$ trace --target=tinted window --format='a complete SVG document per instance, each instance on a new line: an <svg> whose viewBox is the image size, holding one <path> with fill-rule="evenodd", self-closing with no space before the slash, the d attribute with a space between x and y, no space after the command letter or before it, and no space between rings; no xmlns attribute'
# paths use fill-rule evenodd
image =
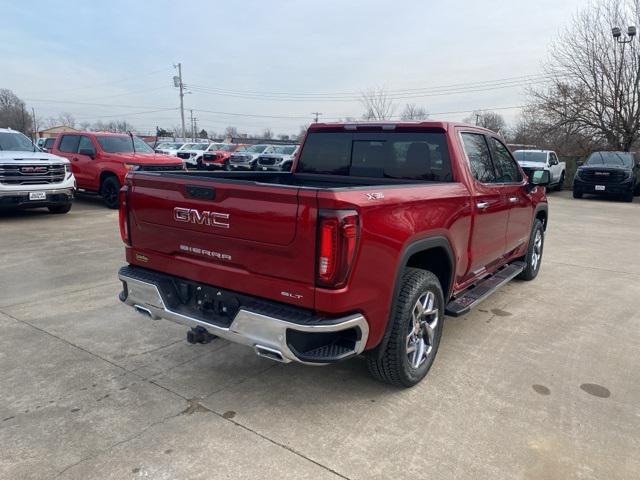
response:
<svg viewBox="0 0 640 480"><path fill-rule="evenodd" d="M63 135L60 142L59 150L63 152L70 153L77 153L79 141L80 137L76 135Z"/></svg>
<svg viewBox="0 0 640 480"><path fill-rule="evenodd" d="M43 146L48 149L52 148L54 143L55 143L55 138L46 138Z"/></svg>
<svg viewBox="0 0 640 480"><path fill-rule="evenodd" d="M153 153L153 150L143 141L139 138L134 136L133 138L127 135L118 136L114 135L112 136L96 136L97 140L103 150L108 153L130 153L134 151L133 145L135 142L135 152Z"/></svg>
<svg viewBox="0 0 640 480"><path fill-rule="evenodd" d="M634 157L632 153L624 152L593 152L588 158L585 164L590 165L622 166L633 167Z"/></svg>
<svg viewBox="0 0 640 480"><path fill-rule="evenodd" d="M89 138L85 136L80 137L78 152L79 151L84 149L93 151L95 155L95 149L93 144Z"/></svg>
<svg viewBox="0 0 640 480"><path fill-rule="evenodd" d="M307 137L298 163L298 172L385 178L393 178L415 180L452 181L451 169L446 138L443 133L416 132L311 132Z"/></svg>
<svg viewBox="0 0 640 480"><path fill-rule="evenodd" d="M489 150L484 135L479 134L463 133L462 136L465 151L470 163L471 172L476 179L481 182L486 183L494 182L496 178Z"/></svg>
<svg viewBox="0 0 640 480"><path fill-rule="evenodd" d="M550 159L551 165L557 165L559 162L557 157L555 153L551 152L553 153L548 154L550 155Z"/></svg>
<svg viewBox="0 0 640 480"><path fill-rule="evenodd" d="M501 183L512 183L521 181L521 175L517 164L510 154L506 146L496 139L491 137L489 141L491 145L493 154L493 159L496 172L496 182Z"/></svg>

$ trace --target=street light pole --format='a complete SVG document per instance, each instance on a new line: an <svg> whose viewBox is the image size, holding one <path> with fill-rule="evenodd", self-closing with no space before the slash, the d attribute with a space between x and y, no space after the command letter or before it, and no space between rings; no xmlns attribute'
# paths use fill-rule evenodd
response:
<svg viewBox="0 0 640 480"><path fill-rule="evenodd" d="M616 77L615 80L614 100L613 109L613 125L616 132L620 129L619 120L619 111L624 101L622 89L622 78L624 63L625 45L631 43L637 34L635 26L628 26L626 35L623 39L621 29L618 27L612 27L612 35L614 39L621 47L619 66L618 65L618 56L615 49L614 52L614 68ZM622 146L619 137L616 141L621 148Z"/></svg>
<svg viewBox="0 0 640 480"><path fill-rule="evenodd" d="M179 63L173 67L178 69L178 76L174 78L174 85L179 88L180 107L181 119L182 139L184 140L186 136L185 122L184 107L184 84L182 78L181 63Z"/></svg>

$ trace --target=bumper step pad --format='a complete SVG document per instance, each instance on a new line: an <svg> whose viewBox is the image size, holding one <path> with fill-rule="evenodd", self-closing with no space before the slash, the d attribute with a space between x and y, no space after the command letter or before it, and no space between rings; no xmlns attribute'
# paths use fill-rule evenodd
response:
<svg viewBox="0 0 640 480"><path fill-rule="evenodd" d="M447 304L445 311L447 315L455 317L461 316L467 313L494 292L518 275L524 270L525 266L524 262L517 261L507 265L490 276L485 278L474 286L464 292L464 294Z"/></svg>

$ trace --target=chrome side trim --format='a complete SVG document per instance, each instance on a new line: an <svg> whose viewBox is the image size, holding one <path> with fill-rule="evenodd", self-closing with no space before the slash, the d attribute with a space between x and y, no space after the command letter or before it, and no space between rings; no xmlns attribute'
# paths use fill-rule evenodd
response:
<svg viewBox="0 0 640 480"><path fill-rule="evenodd" d="M360 314L349 315L329 324L316 323L312 324L297 324L281 319L265 315L241 308L228 328L217 326L189 316L173 311L166 306L156 285L120 274L119 279L126 284L128 293L124 303L135 308L155 320L162 318L190 327L200 326L206 329L212 334L230 341L248 346L257 350L261 349L281 354L283 363L288 363L293 361L310 365L325 365L321 363L313 363L300 360L289 348L286 341L286 333L288 329L297 331L317 333L336 332L353 328L360 329L360 338L356 342L353 354L360 354L364 349L368 336L369 330L367 320Z"/></svg>

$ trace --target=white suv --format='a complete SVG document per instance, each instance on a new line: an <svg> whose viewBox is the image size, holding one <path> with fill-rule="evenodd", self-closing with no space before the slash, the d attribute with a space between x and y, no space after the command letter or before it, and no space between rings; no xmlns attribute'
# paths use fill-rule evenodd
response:
<svg viewBox="0 0 640 480"><path fill-rule="evenodd" d="M18 131L0 128L0 209L17 209L47 207L51 213L67 213L71 208L76 186L75 179L71 171L70 163L67 159L41 151L30 139Z"/></svg>

